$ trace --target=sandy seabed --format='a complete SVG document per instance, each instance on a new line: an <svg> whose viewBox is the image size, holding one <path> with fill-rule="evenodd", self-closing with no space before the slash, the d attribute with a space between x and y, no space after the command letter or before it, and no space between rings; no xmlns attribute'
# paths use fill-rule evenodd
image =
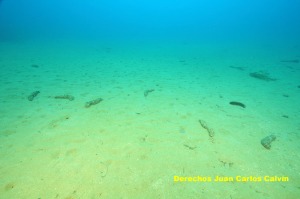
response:
<svg viewBox="0 0 300 199"><path fill-rule="evenodd" d="M266 46L261 48L199 45L177 45L152 44L144 45L99 43L90 45L69 42L45 43L29 41L21 44L2 43L0 47L1 54L0 63L1 98L0 113L0 198L6 199L23 198L113 198L226 198L230 199L247 198L297 198L300 194L300 144L300 102L300 63L286 62L280 61L300 59L299 49L293 50L270 51ZM249 76L249 72L266 72L277 81L266 81ZM276 140L272 142L270 151L261 145L261 139L272 134L276 136ZM86 109L84 103L99 98L104 100ZM54 99L59 95L73 95L75 100ZM33 91L41 91L31 102L27 98ZM278 177L276 182L264 181L265 176ZM192 180L197 176L211 178L211 181ZM230 105L231 100L243 103L246 107ZM214 182L216 176L228 182ZM237 176L244 177L249 180L238 182ZM208 130L200 124L200 120L206 123ZM288 177L288 181L277 181L282 177ZM214 132L213 136L209 136L208 128ZM249 179L261 178L261 182ZM174 181L177 176L183 180Z"/></svg>

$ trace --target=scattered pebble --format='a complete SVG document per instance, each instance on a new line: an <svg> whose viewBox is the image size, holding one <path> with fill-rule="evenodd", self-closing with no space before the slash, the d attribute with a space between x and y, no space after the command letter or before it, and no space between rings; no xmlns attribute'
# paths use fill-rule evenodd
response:
<svg viewBox="0 0 300 199"><path fill-rule="evenodd" d="M152 91L156 91L153 89L147 89L149 90L145 90L144 93L144 97L147 97L149 93L154 92Z"/></svg>
<svg viewBox="0 0 300 199"><path fill-rule="evenodd" d="M75 99L74 96L70 95L61 95L53 97L56 99L68 99L69 101L73 101Z"/></svg>

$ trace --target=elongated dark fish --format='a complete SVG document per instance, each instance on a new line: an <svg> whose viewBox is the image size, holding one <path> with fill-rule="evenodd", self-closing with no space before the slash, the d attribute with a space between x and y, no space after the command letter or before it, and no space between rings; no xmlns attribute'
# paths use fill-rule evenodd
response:
<svg viewBox="0 0 300 199"><path fill-rule="evenodd" d="M299 60L297 59L293 60L281 60L281 62L292 63L299 63Z"/></svg>

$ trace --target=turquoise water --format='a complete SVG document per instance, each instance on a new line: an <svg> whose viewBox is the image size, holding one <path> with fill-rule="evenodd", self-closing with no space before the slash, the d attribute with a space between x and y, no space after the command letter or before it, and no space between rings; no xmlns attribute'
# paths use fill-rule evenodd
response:
<svg viewBox="0 0 300 199"><path fill-rule="evenodd" d="M296 1L209 1L131 1L127 0L101 1L73 1L67 0L41 1L1 0L0 5L0 163L0 198L145 198L297 198L300 194L299 154L300 88L300 3ZM216 177L228 182L215 181Z"/></svg>

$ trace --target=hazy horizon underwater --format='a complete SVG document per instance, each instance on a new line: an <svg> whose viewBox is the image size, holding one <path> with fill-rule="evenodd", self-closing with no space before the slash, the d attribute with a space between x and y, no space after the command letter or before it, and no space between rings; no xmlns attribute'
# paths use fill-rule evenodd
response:
<svg viewBox="0 0 300 199"><path fill-rule="evenodd" d="M96 199L100 198L117 199L143 198L147 199L192 198L248 199L277 198L297 199L300 195L300 25L300 2L296 0L248 0L244 1L232 0L227 1L217 0L98 0L81 1L71 0L0 0L0 199Z"/></svg>

